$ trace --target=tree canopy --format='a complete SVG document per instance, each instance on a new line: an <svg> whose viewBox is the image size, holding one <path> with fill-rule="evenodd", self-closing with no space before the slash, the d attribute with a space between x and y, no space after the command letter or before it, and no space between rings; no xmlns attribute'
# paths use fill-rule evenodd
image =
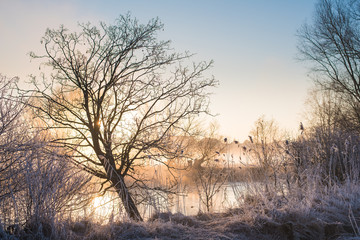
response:
<svg viewBox="0 0 360 240"><path fill-rule="evenodd" d="M45 50L45 55L30 54L34 58L41 59L44 66L48 67L50 74L43 74L41 79L33 76L34 89L26 92L33 98L30 104L47 128L57 132L57 138L52 142L66 148L74 163L90 173L108 183L119 195L129 216L134 219L142 220L130 189L137 188L148 188L145 177L139 171L149 158L164 164L180 155L180 145L174 143L174 137L185 133L184 120L203 113L208 113L209 89L217 85L217 81L211 76L205 77L205 73L211 66L213 61L188 64L192 55L188 53L179 54L171 50L170 41L157 40L157 33L164 28L158 19L152 19L146 24L141 24L129 15L120 16L111 26L101 22L98 27L89 23L79 25L81 32L71 32L63 26L58 29L48 29L41 41Z"/></svg>

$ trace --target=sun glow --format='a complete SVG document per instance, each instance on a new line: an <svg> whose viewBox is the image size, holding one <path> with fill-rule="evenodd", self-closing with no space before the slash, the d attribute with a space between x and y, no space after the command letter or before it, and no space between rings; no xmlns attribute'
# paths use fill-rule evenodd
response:
<svg viewBox="0 0 360 240"><path fill-rule="evenodd" d="M117 213L118 213L118 208L119 208L116 200L114 197L107 194L103 195L95 196L91 202L91 208L92 210L91 217L98 220L103 220L101 221L107 220Z"/></svg>

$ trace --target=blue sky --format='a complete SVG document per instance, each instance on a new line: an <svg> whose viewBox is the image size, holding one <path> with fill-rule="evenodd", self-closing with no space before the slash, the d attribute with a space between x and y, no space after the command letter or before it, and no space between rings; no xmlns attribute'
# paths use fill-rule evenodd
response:
<svg viewBox="0 0 360 240"><path fill-rule="evenodd" d="M311 22L316 0L210 0L134 0L130 1L116 0L107 1L81 0L76 1L64 0L47 1L43 0L0 0L0 73L9 76L18 76L23 80L39 66L29 63L28 51L41 51L40 39L47 27L55 28L62 24L70 28L75 27L77 22L95 22L103 21L112 23L117 16L129 12L143 23L154 17L159 17L165 26L160 38L172 40L172 46L179 52L187 50L196 54L194 61L214 59L214 67L209 71L219 80L220 86L213 92L211 110L219 115L215 118L221 126L220 133L225 136L242 140L246 138L255 120L263 114L279 122L280 127L296 132L299 122L303 120L302 115L307 92L311 85L304 63L297 61L297 43L296 32L304 22Z"/></svg>

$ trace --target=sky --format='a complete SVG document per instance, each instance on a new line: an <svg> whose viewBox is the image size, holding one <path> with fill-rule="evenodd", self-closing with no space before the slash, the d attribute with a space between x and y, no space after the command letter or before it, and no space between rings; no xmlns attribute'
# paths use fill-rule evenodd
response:
<svg viewBox="0 0 360 240"><path fill-rule="evenodd" d="M175 50L179 52L189 51L196 54L193 61L214 60L214 66L209 71L220 83L211 96L211 112L217 115L215 119L220 126L219 133L224 136L242 141L246 139L256 120L263 115L268 119L275 119L281 128L296 134L300 121L303 121L304 105L308 91L312 84L305 64L298 60L297 41L296 33L305 22L311 22L317 0L170 0L105 0L101 1L93 0L0 0L0 73L9 77L19 76L21 81L26 81L29 75L39 67L38 63L30 62L29 51L41 52L42 48L40 41L47 28L57 28L62 24L70 29L75 29L78 22L88 22L97 23L101 21L111 23L121 14L129 13L144 23L157 16L164 24L164 30L159 37L171 40Z"/></svg>

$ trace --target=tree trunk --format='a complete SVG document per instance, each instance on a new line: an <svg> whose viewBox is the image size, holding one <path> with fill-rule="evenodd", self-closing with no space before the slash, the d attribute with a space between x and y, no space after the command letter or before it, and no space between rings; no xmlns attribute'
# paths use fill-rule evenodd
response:
<svg viewBox="0 0 360 240"><path fill-rule="evenodd" d="M134 201L131 196L126 185L125 184L124 179L123 177L116 174L111 179L112 184L122 201L124 207L127 213L130 218L136 221L143 221L143 220Z"/></svg>

